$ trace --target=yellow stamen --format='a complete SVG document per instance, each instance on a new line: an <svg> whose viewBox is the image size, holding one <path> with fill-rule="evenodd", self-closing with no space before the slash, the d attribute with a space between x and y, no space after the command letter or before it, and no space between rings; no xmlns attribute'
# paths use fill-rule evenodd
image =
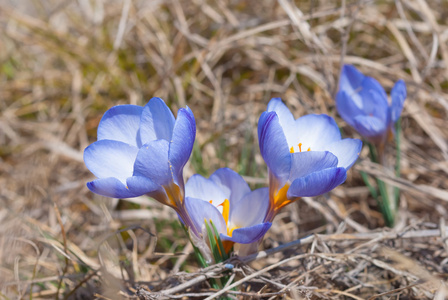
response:
<svg viewBox="0 0 448 300"><path fill-rule="evenodd" d="M229 214L230 203L229 203L228 199L226 199L218 206L222 206L223 207L223 211L222 214L224 219L226 223L226 225L228 224Z"/></svg>
<svg viewBox="0 0 448 300"><path fill-rule="evenodd" d="M302 144L303 143L299 143L298 145L299 147L299 151L302 152L301 148Z"/></svg>
<svg viewBox="0 0 448 300"><path fill-rule="evenodd" d="M294 149L293 146L291 146L290 151L290 153L294 153Z"/></svg>
<svg viewBox="0 0 448 300"><path fill-rule="evenodd" d="M311 151L310 146L307 150L307 151Z"/></svg>
<svg viewBox="0 0 448 300"><path fill-rule="evenodd" d="M209 203L212 204L213 200L209 200Z"/></svg>

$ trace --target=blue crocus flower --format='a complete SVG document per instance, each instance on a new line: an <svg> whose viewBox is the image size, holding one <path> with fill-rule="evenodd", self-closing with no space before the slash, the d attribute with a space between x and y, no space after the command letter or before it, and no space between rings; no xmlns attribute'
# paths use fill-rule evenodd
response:
<svg viewBox="0 0 448 300"><path fill-rule="evenodd" d="M279 209L301 197L308 197L317 196L328 192L342 183L346 180L347 170L352 166L359 156L362 146L362 141L355 139L341 139L341 134L333 118L327 115L318 115L314 114L306 115L295 120L292 114L279 98L273 98L269 103L266 111L260 116L258 127L258 134L260 150L269 170L269 196L270 200L269 211L265 220L272 221Z"/></svg>
<svg viewBox="0 0 448 300"><path fill-rule="evenodd" d="M398 120L401 114L406 96L406 85L402 79L396 82L391 92L391 103L389 106L387 95L381 85L373 78L366 76L359 71L352 65L344 65L341 74L339 88L336 98L336 106L339 113L344 120L357 131L367 140L377 145L382 145L386 141L389 134L394 132L393 124Z"/></svg>
<svg viewBox="0 0 448 300"><path fill-rule="evenodd" d="M182 108L178 111L177 120L161 98L152 98L144 107L133 105L121 105L113 107L104 114L99 124L97 136L98 140L86 148L84 152L84 160L87 167L98 179L87 183L88 188L93 192L104 196L118 198L129 198L146 194L165 204L174 208L179 214L184 215L184 192L183 169L190 156L195 138L196 130L195 120L193 114L189 108Z"/></svg>
<svg viewBox="0 0 448 300"><path fill-rule="evenodd" d="M203 239L206 235L205 230L205 221L212 221L219 233L227 253L235 243L244 244L250 244L256 242L262 238L271 226L271 222L264 222L265 217L269 206L269 194L267 188L263 188L252 191L242 177L231 169L225 168L221 168L216 171L207 179L197 174L192 176L186 183L186 197L185 202L186 210L194 226L193 231L199 233L191 237L199 249L200 247L202 253L208 252L207 259L211 259L210 251L203 251L207 246Z"/></svg>

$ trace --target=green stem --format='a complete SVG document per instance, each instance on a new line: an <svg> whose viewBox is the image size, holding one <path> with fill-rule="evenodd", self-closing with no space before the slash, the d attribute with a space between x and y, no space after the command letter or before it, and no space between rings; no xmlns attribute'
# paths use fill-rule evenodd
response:
<svg viewBox="0 0 448 300"><path fill-rule="evenodd" d="M379 164L380 163L378 159L377 151L374 145L373 144L368 142L367 144L369 148L370 152L370 156L372 161Z"/></svg>
<svg viewBox="0 0 448 300"><path fill-rule="evenodd" d="M377 183L380 191L381 198L377 198L378 203L382 212L383 216L386 226L390 227L392 228L394 224L395 216L393 209L391 208L387 186L383 180L377 179Z"/></svg>
<svg viewBox="0 0 448 300"><path fill-rule="evenodd" d="M361 174L373 197L377 199L377 202L384 219L386 226L393 227L395 218L395 212L396 204L392 208L391 204L387 186L384 181L377 178L376 180L378 187L380 196L374 187L370 183L366 174L365 175ZM384 151L378 149L371 143L367 143L369 147L371 160L378 164L384 164Z"/></svg>
<svg viewBox="0 0 448 300"><path fill-rule="evenodd" d="M361 170L361 175L364 182L368 188L373 198L378 199L378 193L376 187L375 187L372 185L366 172L362 171Z"/></svg>
<svg viewBox="0 0 448 300"><path fill-rule="evenodd" d="M401 159L401 118L399 118L395 124L395 130L396 154L395 175L399 179L401 175L401 165L400 167ZM398 187L395 187L394 189L395 207L398 208L399 206L400 195L400 191Z"/></svg>

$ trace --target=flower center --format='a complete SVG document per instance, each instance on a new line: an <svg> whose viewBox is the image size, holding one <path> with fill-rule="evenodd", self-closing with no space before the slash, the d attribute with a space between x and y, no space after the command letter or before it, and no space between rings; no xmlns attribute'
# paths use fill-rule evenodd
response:
<svg viewBox="0 0 448 300"><path fill-rule="evenodd" d="M221 213L226 224L227 230L228 235L231 236L234 230L239 228L238 226L234 226L231 228L227 227L229 226L229 217L230 207L230 203L228 199L225 199L221 204L217 205L216 206L213 202L213 200L209 200L209 203L213 204L219 211Z"/></svg>
<svg viewBox="0 0 448 300"><path fill-rule="evenodd" d="M299 151L297 152L302 152L302 145L303 145L302 143L298 143L298 147ZM295 153L296 151L294 150L294 146L291 146L290 149L290 153ZM306 151L311 151L311 150L310 146Z"/></svg>

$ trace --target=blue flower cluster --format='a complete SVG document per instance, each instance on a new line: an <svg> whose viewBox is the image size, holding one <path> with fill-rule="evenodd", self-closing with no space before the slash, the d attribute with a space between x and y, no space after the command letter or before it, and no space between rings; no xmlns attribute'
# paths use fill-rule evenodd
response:
<svg viewBox="0 0 448 300"><path fill-rule="evenodd" d="M84 160L87 167L98 179L86 184L92 192L108 197L125 198L147 195L174 209L187 229L194 244L203 253L207 253L206 222L213 222L226 251L230 251L235 243L250 246L259 242L271 226L274 218L282 207L303 197L317 196L328 192L344 182L347 176L347 170L356 162L362 147L362 141L355 139L342 139L338 127L333 118L327 115L308 115L295 119L290 111L279 98L272 99L259 119L258 132L260 151L268 167L269 175L269 187L252 190L240 175L228 168L216 170L208 179L196 174L184 184L183 169L191 154L196 134L196 125L192 111L188 108L181 108L175 117L161 98L153 98L143 107L132 105L121 105L113 107L105 113L98 127L98 140L85 149ZM377 82L359 73L354 67L346 66L343 70L337 104L340 113L348 123L372 140L382 139L385 131L390 128L389 123L397 119L400 114L405 93L402 83L398 82L392 93L393 102L390 108L383 103L387 100L384 92Z"/></svg>

